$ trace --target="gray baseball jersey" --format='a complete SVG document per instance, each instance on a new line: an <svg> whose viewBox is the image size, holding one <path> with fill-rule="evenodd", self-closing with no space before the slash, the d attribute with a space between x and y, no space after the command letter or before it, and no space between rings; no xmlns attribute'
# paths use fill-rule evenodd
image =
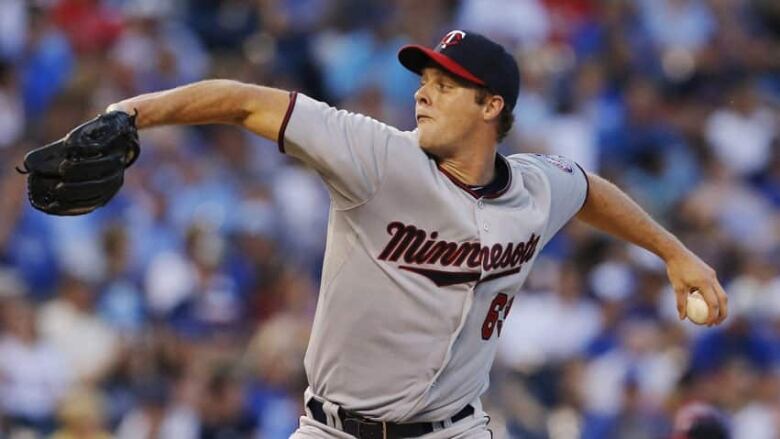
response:
<svg viewBox="0 0 780 439"><path fill-rule="evenodd" d="M305 361L310 393L369 418L391 422L437 421L450 417L485 391L503 322L514 305L515 297L540 249L583 205L587 192L587 178L578 166L565 158L526 154L495 158L499 175L504 175L504 186L482 196L447 173L420 148L416 132L404 132L362 115L338 110L294 92L281 130L279 146L282 151L303 161L319 173L330 191L331 203L326 250L317 308Z"/></svg>

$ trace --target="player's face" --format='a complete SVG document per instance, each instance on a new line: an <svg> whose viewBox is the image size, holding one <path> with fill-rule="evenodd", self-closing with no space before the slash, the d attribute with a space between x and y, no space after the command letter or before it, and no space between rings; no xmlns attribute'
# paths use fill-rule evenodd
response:
<svg viewBox="0 0 780 439"><path fill-rule="evenodd" d="M483 119L482 105L476 103L477 89L469 86L458 80L440 68L434 67L428 67L423 69L420 81L420 86L415 94L416 109L416 116L420 146L426 151L438 157L449 157L462 145L467 142L469 135Z"/></svg>

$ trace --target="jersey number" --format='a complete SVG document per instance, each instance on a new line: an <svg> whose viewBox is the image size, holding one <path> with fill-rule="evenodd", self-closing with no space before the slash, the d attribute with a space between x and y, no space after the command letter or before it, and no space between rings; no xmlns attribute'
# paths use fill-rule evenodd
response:
<svg viewBox="0 0 780 439"><path fill-rule="evenodd" d="M509 314L514 298L515 297L509 298L505 293L499 293L493 300L487 314L482 326L482 336L483 340L489 340L495 330L497 333L497 337L500 337L503 321Z"/></svg>

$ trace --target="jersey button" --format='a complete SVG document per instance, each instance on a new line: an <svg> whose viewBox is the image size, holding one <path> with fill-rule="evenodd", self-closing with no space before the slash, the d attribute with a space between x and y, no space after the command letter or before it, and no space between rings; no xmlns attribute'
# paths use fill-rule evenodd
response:
<svg viewBox="0 0 780 439"><path fill-rule="evenodd" d="M478 208L482 209L484 206L484 202L482 200L478 200L478 203L477 204Z"/></svg>
<svg viewBox="0 0 780 439"><path fill-rule="evenodd" d="M489 229L489 227L487 223L484 223L483 225L483 229L486 233Z"/></svg>

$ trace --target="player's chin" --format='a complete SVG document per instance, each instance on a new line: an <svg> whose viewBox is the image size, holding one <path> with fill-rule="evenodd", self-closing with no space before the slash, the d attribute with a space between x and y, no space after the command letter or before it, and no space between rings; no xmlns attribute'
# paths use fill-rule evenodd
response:
<svg viewBox="0 0 780 439"><path fill-rule="evenodd" d="M421 148L426 152L433 153L436 148L435 140L437 137L431 128L431 127L422 126L418 125L418 141Z"/></svg>
<svg viewBox="0 0 780 439"><path fill-rule="evenodd" d="M437 147L423 136L421 135L419 138L419 145L422 150L427 153L436 156L438 156L437 152Z"/></svg>
<svg viewBox="0 0 780 439"><path fill-rule="evenodd" d="M432 145L430 144L426 145L420 144L421 149L425 152L428 156L438 160L448 157L450 155L447 148L441 145Z"/></svg>

